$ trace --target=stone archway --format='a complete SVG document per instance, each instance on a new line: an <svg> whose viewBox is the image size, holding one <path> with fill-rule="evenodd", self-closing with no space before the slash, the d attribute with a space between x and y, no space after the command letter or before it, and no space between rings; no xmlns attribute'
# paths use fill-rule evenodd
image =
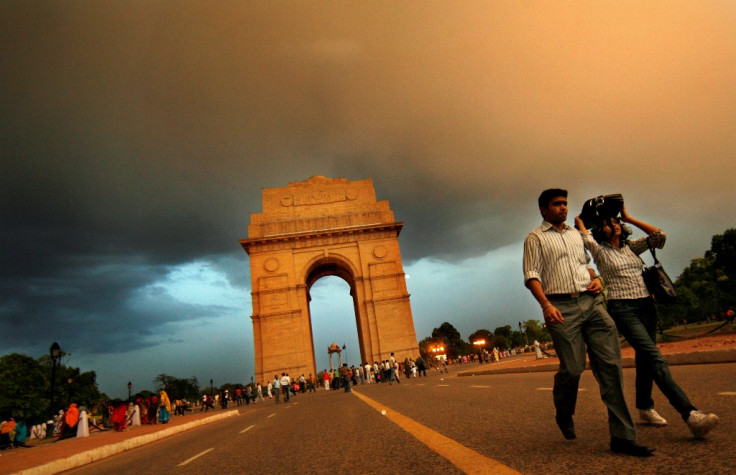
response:
<svg viewBox="0 0 736 475"><path fill-rule="evenodd" d="M418 347L398 241L403 222L396 222L387 201L376 201L372 180L349 181L343 178L333 179L317 176L301 182L291 183L284 188L263 189L263 213L251 214L248 238L240 241L250 258L256 374L257 381L263 381L285 371L293 376L310 373L316 375L315 356L309 306L309 290L319 278L329 275L341 276L349 285L354 304L361 361L380 361L388 358L393 351L397 359L417 358Z"/></svg>

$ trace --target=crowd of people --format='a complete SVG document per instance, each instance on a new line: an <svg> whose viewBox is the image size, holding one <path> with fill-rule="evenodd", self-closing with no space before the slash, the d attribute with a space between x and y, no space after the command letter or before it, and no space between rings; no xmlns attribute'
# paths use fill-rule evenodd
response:
<svg viewBox="0 0 736 475"><path fill-rule="evenodd" d="M75 403L70 403L66 410L61 410L48 421L27 427L24 421L17 421L13 418L0 424L0 448L23 447L27 439L37 439L54 438L58 440L89 435L90 430L107 431L105 430L123 431L132 425L168 423L173 410L176 415L182 415L191 410L187 401L183 399L177 399L173 405L166 392L162 390L158 393L152 393L146 397L139 395L128 401L117 399L101 403L89 410L86 406L79 406Z"/></svg>
<svg viewBox="0 0 736 475"><path fill-rule="evenodd" d="M2 421L0 424L0 450L4 450L11 447L25 446L25 442L28 432L23 421L16 422L12 416L8 421Z"/></svg>
<svg viewBox="0 0 736 475"><path fill-rule="evenodd" d="M47 422L27 427L23 421L17 422L13 419L3 421L0 430L0 448L24 446L26 438L35 439L76 437L81 417L85 417L89 428L93 430L125 431L132 425L167 424L172 416L183 416L194 411L207 412L216 408L226 409L231 405L240 406L265 403L272 399L275 403L288 402L297 394L316 392L319 387L329 390L344 389L349 392L352 386L378 383L401 384L402 380L427 376L427 371L447 372L448 364L464 364L477 361L495 361L515 354L515 350L501 351L497 350L479 355L473 354L451 359L437 357L427 360L420 356L399 361L393 353L385 360L342 367L294 377L285 372L269 381L232 386L233 390L227 388L202 394L201 400L192 402L184 398L170 399L166 391L134 395L130 400L115 399L98 404L90 410L72 403Z"/></svg>
<svg viewBox="0 0 736 475"><path fill-rule="evenodd" d="M434 368L439 371L448 371L443 367L447 362L438 360L429 366L420 355L416 360L409 358L399 362L392 352L388 360L349 367L345 364L338 369L294 377L285 372L275 375L272 380L235 386L232 392L227 388L214 392L204 392L200 401L190 402L183 398L171 400L165 389L155 393L138 394L127 400L115 399L98 404L90 410L86 407L71 403L47 422L27 427L24 421L17 421L13 418L0 422L0 445L2 449L26 446L26 439L43 439L52 437L58 440L78 436L83 425L88 436L88 429L103 431L124 431L133 425L167 424L172 416L183 416L197 408L201 411L215 410L216 405L225 410L232 404L239 406L265 403L270 399L276 403L289 402L294 395L316 392L319 387L329 390L344 389L349 392L351 385L382 383L400 384L402 378L426 377L428 369Z"/></svg>

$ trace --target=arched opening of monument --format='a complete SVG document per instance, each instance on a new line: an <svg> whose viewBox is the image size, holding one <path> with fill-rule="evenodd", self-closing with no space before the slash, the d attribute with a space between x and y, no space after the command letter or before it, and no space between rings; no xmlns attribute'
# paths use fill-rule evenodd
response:
<svg viewBox="0 0 736 475"><path fill-rule="evenodd" d="M360 359L360 352L355 311L355 302L351 294L350 286L343 278L328 275L320 278L312 284L308 294L309 298L310 318L317 371L330 368L330 362L328 354L328 347L333 343L337 343L343 349L341 354L342 362L352 365L357 365ZM334 353L331 360L335 369L339 364L339 358Z"/></svg>
<svg viewBox="0 0 736 475"><path fill-rule="evenodd" d="M343 363L356 364L360 363L362 351L359 346L359 340L357 320L357 303L355 299L355 280L349 264L338 257L331 256L319 259L311 265L306 275L306 292L309 308L309 315L315 361L318 371L329 367L328 347L333 343L346 347L341 354ZM339 367L339 359L333 354L333 368Z"/></svg>

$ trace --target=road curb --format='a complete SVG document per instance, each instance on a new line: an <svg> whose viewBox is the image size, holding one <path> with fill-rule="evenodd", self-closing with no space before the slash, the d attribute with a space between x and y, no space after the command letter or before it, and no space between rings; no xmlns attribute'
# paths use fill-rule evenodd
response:
<svg viewBox="0 0 736 475"><path fill-rule="evenodd" d="M670 366L729 363L736 362L736 348L729 348L730 349L696 351L688 353L679 353L663 355ZM496 374L525 373L546 372L556 372L559 368L559 362L552 362L543 364L524 366L488 368L456 373L458 377L465 376L474 376ZM623 368L631 368L635 367L635 362L634 357L623 357L622 362ZM585 368L590 369L589 363Z"/></svg>
<svg viewBox="0 0 736 475"><path fill-rule="evenodd" d="M92 449L64 458L17 472L20 475L38 475L53 474L73 469L123 452L170 436L196 427L237 415L239 410L232 410L226 412L168 428L148 434L136 437L119 442Z"/></svg>

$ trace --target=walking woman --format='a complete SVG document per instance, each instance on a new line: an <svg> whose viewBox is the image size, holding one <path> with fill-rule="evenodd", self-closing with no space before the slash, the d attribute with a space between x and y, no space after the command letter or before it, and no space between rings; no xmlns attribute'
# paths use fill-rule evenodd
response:
<svg viewBox="0 0 736 475"><path fill-rule="evenodd" d="M666 236L660 229L631 217L623 206L620 220L614 217L604 217L594 226L591 233L586 229L580 215L575 218L576 225L603 278L607 291L607 309L620 331L635 351L636 379L636 406L643 422L656 426L664 426L668 422L654 410L652 391L654 381L681 416L696 438L702 438L720 421L716 415L703 413L693 406L685 393L673 380L668 364L656 345L656 331L658 318L654 299L645 284L642 275L643 264L639 255L646 251L649 246L661 249L665 245ZM648 235L630 241L631 229L623 223L632 224Z"/></svg>
<svg viewBox="0 0 736 475"><path fill-rule="evenodd" d="M165 424L169 421L171 409L171 403L168 395L165 390L161 390L160 393L159 416L158 420L163 424Z"/></svg>

